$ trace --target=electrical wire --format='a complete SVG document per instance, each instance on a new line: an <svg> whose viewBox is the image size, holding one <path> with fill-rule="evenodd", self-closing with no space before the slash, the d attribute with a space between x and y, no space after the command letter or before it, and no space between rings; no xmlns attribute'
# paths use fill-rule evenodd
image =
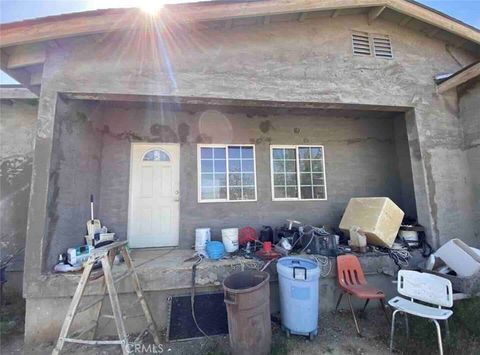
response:
<svg viewBox="0 0 480 355"><path fill-rule="evenodd" d="M395 263L399 269L410 266L409 265L409 260L411 256L410 252L406 249L392 249L381 247L373 247L373 250L376 252L384 255L388 255Z"/></svg>
<svg viewBox="0 0 480 355"><path fill-rule="evenodd" d="M203 261L203 256L199 255L197 260L193 263L192 268L192 276L191 297L191 309L192 317L197 328L208 340L210 338L209 337L202 329L199 325L196 318L194 304L195 306L195 288L196 270L197 266Z"/></svg>
<svg viewBox="0 0 480 355"><path fill-rule="evenodd" d="M316 261L320 266L321 272L321 277L327 277L330 273L332 271L333 265L332 261L327 256L317 255L310 255L310 257Z"/></svg>

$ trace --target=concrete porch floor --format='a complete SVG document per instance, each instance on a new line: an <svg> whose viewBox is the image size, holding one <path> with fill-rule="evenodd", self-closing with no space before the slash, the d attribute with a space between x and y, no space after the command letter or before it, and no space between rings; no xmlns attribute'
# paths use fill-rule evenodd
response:
<svg viewBox="0 0 480 355"><path fill-rule="evenodd" d="M168 321L168 301L171 296L190 294L192 261L184 262L194 254L193 250L173 248L169 249L137 249L130 252L153 316L160 330L165 329ZM32 342L54 341L57 337L81 274L42 274L43 283L39 285L37 295L26 295L26 310L25 337ZM222 292L222 281L232 272L244 269L261 267L262 262L235 256L218 261L205 260L197 267L196 282L196 292ZM395 287L391 280L396 267L390 256L374 253L360 257L361 263L369 282L385 291L388 297L395 295ZM333 310L338 294L335 258L329 258L329 265L325 266L330 272L320 279L320 312ZM271 273L270 292L270 305L272 313L279 312L278 285L275 264L273 263L266 269ZM118 289L121 304L126 305L132 304L136 298L133 291L132 283L128 277L119 282ZM86 298L82 302L88 303L97 298L101 291L102 277L91 283L85 292ZM72 331L92 321L94 308L80 314L75 320ZM131 334L144 328L144 318L135 318L128 321L126 326ZM111 322L101 327L100 335L108 336L115 334L114 324ZM127 267L122 263L113 267L114 277L123 273ZM132 309L130 314L126 312L126 316L140 313L138 309ZM363 304L359 301L355 306L359 307ZM110 312L108 305L104 312ZM102 271L96 271L99 275Z"/></svg>

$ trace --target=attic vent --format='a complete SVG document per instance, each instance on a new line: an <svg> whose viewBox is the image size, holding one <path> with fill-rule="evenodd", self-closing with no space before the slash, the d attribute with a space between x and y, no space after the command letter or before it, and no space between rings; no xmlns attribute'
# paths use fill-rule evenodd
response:
<svg viewBox="0 0 480 355"><path fill-rule="evenodd" d="M365 32L352 32L352 37L353 53L359 55L365 55L370 56L371 54L371 50L369 34Z"/></svg>
<svg viewBox="0 0 480 355"><path fill-rule="evenodd" d="M375 57L391 59L393 56L391 44L389 36L385 35L384 35L375 34L371 35L373 42L374 53Z"/></svg>
<svg viewBox="0 0 480 355"><path fill-rule="evenodd" d="M373 56L378 58L391 59L393 58L393 53L390 38L388 35L378 34L373 34L365 32L354 31L352 34L352 42L353 52L355 55L368 56Z"/></svg>

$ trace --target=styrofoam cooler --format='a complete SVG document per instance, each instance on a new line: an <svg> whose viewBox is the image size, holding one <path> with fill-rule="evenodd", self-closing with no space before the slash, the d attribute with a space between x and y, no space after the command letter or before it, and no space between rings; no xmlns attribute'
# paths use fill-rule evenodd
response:
<svg viewBox="0 0 480 355"><path fill-rule="evenodd" d="M222 241L225 247L226 252L230 253L234 252L238 250L238 228L228 228L226 229L222 229Z"/></svg>
<svg viewBox="0 0 480 355"><path fill-rule="evenodd" d="M205 250L207 242L211 241L211 232L210 228L197 228L195 231L195 251L199 253L205 253Z"/></svg>
<svg viewBox="0 0 480 355"><path fill-rule="evenodd" d="M459 277L470 277L479 272L480 272L480 256L476 252L460 239L454 238L443 245L434 253L435 257L439 257L449 267L456 272Z"/></svg>
<svg viewBox="0 0 480 355"><path fill-rule="evenodd" d="M319 289L320 266L313 260L299 257L282 257L277 263L277 271L279 279L280 297L281 319L282 329L289 334L295 334L307 336L312 338L318 334Z"/></svg>

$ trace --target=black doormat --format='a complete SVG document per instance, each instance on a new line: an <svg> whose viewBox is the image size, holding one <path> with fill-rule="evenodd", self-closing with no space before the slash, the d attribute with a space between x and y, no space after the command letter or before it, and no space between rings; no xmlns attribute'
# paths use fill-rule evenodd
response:
<svg viewBox="0 0 480 355"><path fill-rule="evenodd" d="M227 313L223 293L195 294L195 315L197 322L200 327L208 336L228 334L228 326ZM173 341L186 340L203 337L203 335L195 324L192 315L190 294L183 296L175 296L169 297L169 314L167 334L167 341Z"/></svg>

